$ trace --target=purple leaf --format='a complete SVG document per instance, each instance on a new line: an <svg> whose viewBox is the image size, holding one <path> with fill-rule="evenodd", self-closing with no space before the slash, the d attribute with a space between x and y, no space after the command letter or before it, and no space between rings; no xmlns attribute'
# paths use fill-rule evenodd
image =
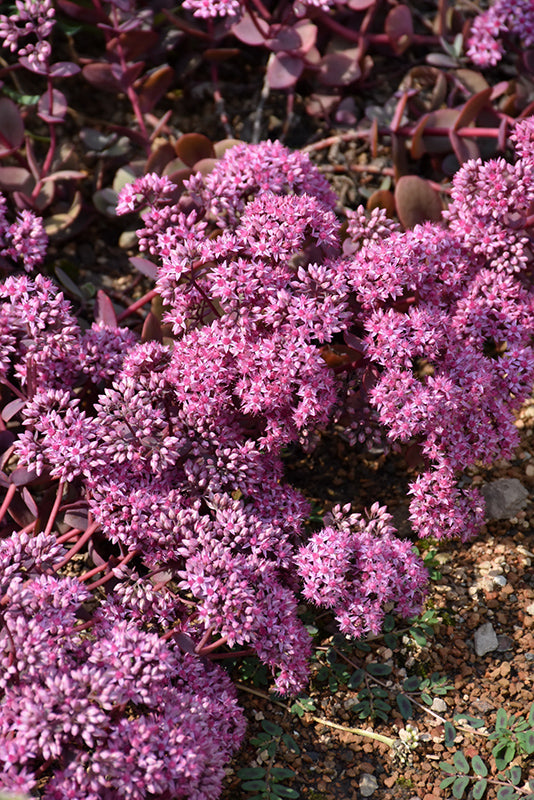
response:
<svg viewBox="0 0 534 800"><path fill-rule="evenodd" d="M0 98L0 158L9 154L21 146L24 140L24 123L20 112L16 104L11 100L7 98Z"/></svg>
<svg viewBox="0 0 534 800"><path fill-rule="evenodd" d="M85 7L73 2L70 0L57 0L57 4L62 10L66 14L76 20L87 23L91 25L95 25L99 23L109 23L109 19L102 10L98 9L94 6Z"/></svg>
<svg viewBox="0 0 534 800"><path fill-rule="evenodd" d="M53 89L52 94L52 108L50 102L50 96L48 91L43 94L39 101L37 111L38 116L45 122L50 123L62 122L64 120L67 108L67 101L65 95L57 89Z"/></svg>
<svg viewBox="0 0 534 800"><path fill-rule="evenodd" d="M272 25L270 31L270 37L265 44L274 52L284 51L289 52L295 51L300 49L302 45L302 40L297 30L293 27L278 25Z"/></svg>
<svg viewBox="0 0 534 800"><path fill-rule="evenodd" d="M385 25L385 32L389 38L395 53L402 54L409 46L411 42L413 34L413 23L411 11L406 5L398 5L391 9L386 18Z"/></svg>
<svg viewBox="0 0 534 800"><path fill-rule="evenodd" d="M35 181L29 171L22 167L10 166L12 167L0 167L0 188L5 191L19 191L25 194L29 195L35 185Z"/></svg>
<svg viewBox="0 0 534 800"><path fill-rule="evenodd" d="M96 322L113 328L117 328L117 319L111 300L103 290L98 290L95 305L95 310L94 314Z"/></svg>
<svg viewBox="0 0 534 800"><path fill-rule="evenodd" d="M75 528L82 531L86 530L88 526L88 513L87 509L76 509L65 512L64 519L65 524L72 528Z"/></svg>
<svg viewBox="0 0 534 800"><path fill-rule="evenodd" d="M22 398L17 398L10 402L3 408L2 413L2 419L6 422L10 420L14 416L26 405L27 401Z"/></svg>
<svg viewBox="0 0 534 800"><path fill-rule="evenodd" d="M274 53L270 55L267 71L267 79L271 89L285 89L294 86L301 74L304 68L304 63L301 57L282 52L275 55Z"/></svg>
<svg viewBox="0 0 534 800"><path fill-rule="evenodd" d="M346 5L351 9L355 11L361 11L365 10L369 8L375 4L376 0L347 0Z"/></svg>
<svg viewBox="0 0 534 800"><path fill-rule="evenodd" d="M238 40L248 45L255 46L264 45L269 37L269 24L262 19L253 20L248 12L245 12L239 21L231 27L231 31Z"/></svg>
<svg viewBox="0 0 534 800"><path fill-rule="evenodd" d="M22 491L22 498L26 506L32 515L37 518L39 514L37 506L31 494L25 486Z"/></svg>
<svg viewBox="0 0 534 800"><path fill-rule="evenodd" d="M149 278L154 281L157 279L157 273L158 269L156 265L152 262L147 259L140 257L130 257L130 262L134 268Z"/></svg>
<svg viewBox="0 0 534 800"><path fill-rule="evenodd" d="M114 92L118 92L122 91L122 87L120 81L115 75L110 64L103 62L96 62L84 66L82 72L84 78L92 85L104 91Z"/></svg>
<svg viewBox="0 0 534 800"><path fill-rule="evenodd" d="M49 70L48 65L37 62L33 62L27 57L19 57L19 64L25 68L29 71L33 73L43 75L47 75Z"/></svg>
<svg viewBox="0 0 534 800"><path fill-rule="evenodd" d="M141 339L143 342L156 341L161 343L163 339L163 335L161 325L159 319L151 312L149 312L144 322L141 335Z"/></svg>
<svg viewBox="0 0 534 800"><path fill-rule="evenodd" d="M81 71L79 66L72 62L66 62L58 62L52 65L50 69L50 77L70 77L77 74Z"/></svg>
<svg viewBox="0 0 534 800"><path fill-rule="evenodd" d="M321 61L319 73L320 79L323 84L331 86L347 86L360 78L361 74L361 70L358 61L360 53L359 48L352 48L343 52L327 54Z"/></svg>
<svg viewBox="0 0 534 800"><path fill-rule="evenodd" d="M9 479L10 483L18 487L23 486L27 484L32 482L38 476L34 470L29 470L24 467L18 467L10 474Z"/></svg>
<svg viewBox="0 0 534 800"><path fill-rule="evenodd" d="M317 26L307 19L303 19L298 21L293 27L298 34L301 41L301 45L299 51L301 55L307 54L310 49L315 46L317 35Z"/></svg>

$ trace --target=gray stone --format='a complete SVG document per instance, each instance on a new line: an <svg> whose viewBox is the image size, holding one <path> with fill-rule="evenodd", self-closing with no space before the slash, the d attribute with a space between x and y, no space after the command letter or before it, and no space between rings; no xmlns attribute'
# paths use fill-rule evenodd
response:
<svg viewBox="0 0 534 800"><path fill-rule="evenodd" d="M378 782L375 776L365 773L360 777L359 788L360 792L363 797L369 797L375 792L378 787Z"/></svg>
<svg viewBox="0 0 534 800"><path fill-rule="evenodd" d="M438 713L442 713L447 711L447 705L442 698L436 697L433 702L430 709Z"/></svg>
<svg viewBox="0 0 534 800"><path fill-rule="evenodd" d="M476 631L474 635L474 645L477 656L482 656L489 652L494 651L498 649L499 643L496 633L491 623L489 622L480 626Z"/></svg>
<svg viewBox="0 0 534 800"><path fill-rule="evenodd" d="M483 485L481 491L486 503L486 517L489 519L509 519L515 516L526 504L529 492L517 478L502 478Z"/></svg>

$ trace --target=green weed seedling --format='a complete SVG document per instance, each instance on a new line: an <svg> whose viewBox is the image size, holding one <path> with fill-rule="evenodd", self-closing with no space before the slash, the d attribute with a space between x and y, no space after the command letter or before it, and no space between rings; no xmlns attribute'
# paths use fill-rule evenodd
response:
<svg viewBox="0 0 534 800"><path fill-rule="evenodd" d="M243 791L254 794L247 800L278 800L282 798L296 799L300 797L299 791L286 785L284 781L295 778L294 771L286 767L275 767L274 763L280 749L281 745L299 755L300 748L293 738L278 725L264 718L261 723L263 731L249 741L258 748L258 752L267 754L267 760L263 765L255 767L248 767L240 769L237 774L242 782L241 787Z"/></svg>
<svg viewBox="0 0 534 800"><path fill-rule="evenodd" d="M497 711L495 729L487 738L495 743L491 753L494 764L498 771L496 777L489 777L491 770L487 763L479 754L468 759L460 749L454 752L452 762L440 761L440 767L447 777L440 784L441 789L451 789L453 797L459 800L468 794L475 800L481 800L491 786L495 791L497 800L534 800L534 779L525 780L524 767L517 764L511 765L513 760L520 756L523 761L529 760L534 753L534 703L527 717L509 714L502 707ZM484 727L484 720L465 714L455 715L454 720L465 728L466 724L475 735L478 729ZM448 721L445 725L445 743L449 748L453 748L456 735L456 727Z"/></svg>

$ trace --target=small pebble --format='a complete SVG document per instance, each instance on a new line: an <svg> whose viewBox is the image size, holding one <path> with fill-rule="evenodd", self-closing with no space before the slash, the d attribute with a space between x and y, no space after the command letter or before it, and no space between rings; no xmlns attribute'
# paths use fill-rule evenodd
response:
<svg viewBox="0 0 534 800"><path fill-rule="evenodd" d="M360 777L359 788L360 792L363 797L369 797L375 792L378 787L378 782L375 776L365 773Z"/></svg>

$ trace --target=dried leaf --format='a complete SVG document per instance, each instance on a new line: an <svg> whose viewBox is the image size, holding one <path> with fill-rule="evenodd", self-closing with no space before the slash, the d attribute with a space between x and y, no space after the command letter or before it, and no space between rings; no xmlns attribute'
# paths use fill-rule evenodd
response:
<svg viewBox="0 0 534 800"><path fill-rule="evenodd" d="M150 155L146 162L144 170L145 174L154 172L161 175L165 166L175 158L175 153L174 149L170 143L166 142L165 143L156 148ZM182 165L185 166L182 161Z"/></svg>
<svg viewBox="0 0 534 800"><path fill-rule="evenodd" d="M465 103L454 124L453 129L455 131L462 127L467 127L471 122L475 121L480 111L487 103L492 93L491 87L488 87L474 95Z"/></svg>
<svg viewBox="0 0 534 800"><path fill-rule="evenodd" d="M141 111L144 113L150 112L165 94L173 83L175 76L174 70L169 65L163 65L148 75L143 81L141 86L138 90L138 95Z"/></svg>
<svg viewBox="0 0 534 800"><path fill-rule="evenodd" d="M390 190L379 189L372 193L368 199L366 205L367 211L371 211L376 208L381 208L385 209L388 217L393 217L395 214L395 199L393 194Z"/></svg>
<svg viewBox="0 0 534 800"><path fill-rule="evenodd" d="M181 136L175 144L175 154L189 167L194 167L195 164L202 159L215 157L215 152L211 140L202 134L196 133L189 133Z"/></svg>

